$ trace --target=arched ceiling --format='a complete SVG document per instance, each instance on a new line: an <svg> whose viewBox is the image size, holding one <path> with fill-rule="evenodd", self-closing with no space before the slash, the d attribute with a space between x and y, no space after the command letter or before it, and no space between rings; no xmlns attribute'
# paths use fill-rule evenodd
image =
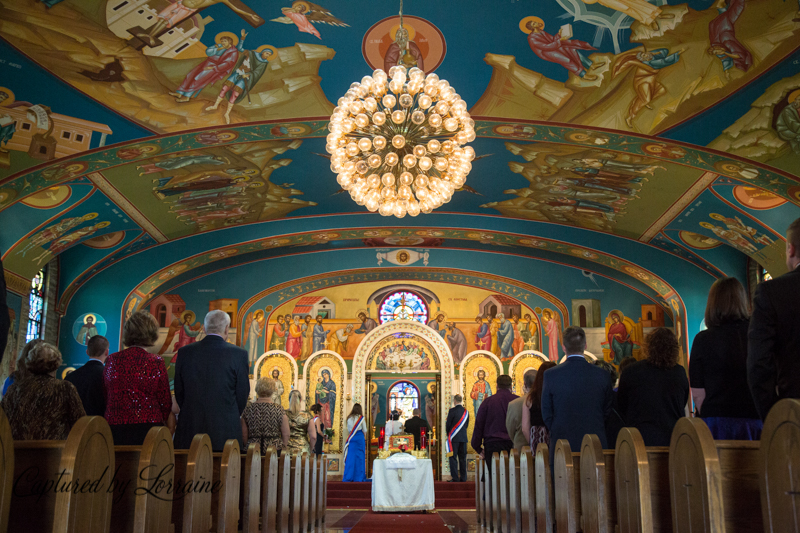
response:
<svg viewBox="0 0 800 533"><path fill-rule="evenodd" d="M788 223L800 215L800 61L800 20L795 3L778 0L720 0L715 3L626 0L612 4L572 0L439 3L405 0L405 20L424 69L448 80L468 104L476 123L475 160L465 186L434 213L401 220L368 213L339 188L324 147L329 115L350 84L384 65L398 8L397 3L329 0L329 4L184 0L168 27L158 16L170 17L168 0L18 0L0 5L0 100L0 212L0 248L10 287L23 287L45 262L61 256L59 312L66 312L73 297L96 280L121 279L120 303L134 293L145 300L198 277L275 257L314 262L317 250L339 257L387 248L437 249L532 258L616 279L664 305L694 277L743 276L748 256L776 275L785 271L783 234ZM276 50L226 118L227 99L213 109L226 73L185 101L175 91L202 70L207 51L225 32L244 37L242 50ZM549 36L572 30L572 55L561 62L519 29L538 16Z"/></svg>

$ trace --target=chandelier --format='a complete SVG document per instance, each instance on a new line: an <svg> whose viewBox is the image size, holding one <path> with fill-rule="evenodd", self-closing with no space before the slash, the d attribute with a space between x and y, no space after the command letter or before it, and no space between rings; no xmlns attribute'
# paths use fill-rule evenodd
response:
<svg viewBox="0 0 800 533"><path fill-rule="evenodd" d="M336 173L339 185L348 192L356 203L384 216L417 216L420 212L427 213L449 201L456 190L463 186L475 155L473 147L463 145L475 139L474 122L467 111L467 105L450 85L433 73L427 75L413 65L413 56L408 53L407 42L396 38L401 47L400 60L403 64L391 67L388 74L380 69L352 84L334 110L330 120L326 149L331 156L331 170ZM400 33L404 31L401 11Z"/></svg>

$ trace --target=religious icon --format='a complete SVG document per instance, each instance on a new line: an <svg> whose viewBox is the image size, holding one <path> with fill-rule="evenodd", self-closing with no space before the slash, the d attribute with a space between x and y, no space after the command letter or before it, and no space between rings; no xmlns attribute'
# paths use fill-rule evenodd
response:
<svg viewBox="0 0 800 533"><path fill-rule="evenodd" d="M285 388L283 382L281 381L281 377L283 373L280 368L276 366L271 370L270 374L271 378L275 381L276 385L276 390L275 395L277 398L279 405L282 405L283 396L285 392Z"/></svg>
<svg viewBox="0 0 800 533"><path fill-rule="evenodd" d="M76 321L73 327L73 335L77 342L81 344L86 345L91 338L97 335L105 335L107 326L104 318L96 314L90 313L81 316Z"/></svg>
<svg viewBox="0 0 800 533"><path fill-rule="evenodd" d="M315 402L322 406L322 412L321 414L323 422L326 428L333 428L333 421L336 409L337 395L337 388L335 383L332 378L331 370L326 367L322 367L319 371L315 388Z"/></svg>
<svg viewBox="0 0 800 533"><path fill-rule="evenodd" d="M474 412L476 415L481 405L484 400L492 395L491 385L486 380L486 370L482 367L478 367L473 374L477 377L477 381L473 384L470 397L473 401Z"/></svg>

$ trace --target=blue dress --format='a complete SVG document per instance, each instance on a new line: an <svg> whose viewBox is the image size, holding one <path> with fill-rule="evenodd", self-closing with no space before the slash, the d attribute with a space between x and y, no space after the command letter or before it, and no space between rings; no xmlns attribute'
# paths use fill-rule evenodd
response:
<svg viewBox="0 0 800 533"><path fill-rule="evenodd" d="M364 422L362 419L360 427L362 429L357 430L346 449L345 454L344 469L343 482L364 482L368 481L365 472L365 449ZM351 428L355 421L351 419L347 423Z"/></svg>

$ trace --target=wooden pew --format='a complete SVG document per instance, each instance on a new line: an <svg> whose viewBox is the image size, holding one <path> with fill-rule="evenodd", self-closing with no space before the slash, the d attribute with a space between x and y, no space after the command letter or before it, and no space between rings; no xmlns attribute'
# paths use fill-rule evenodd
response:
<svg viewBox="0 0 800 533"><path fill-rule="evenodd" d="M534 458L529 447L524 447L520 455L519 461L520 467L520 517L523 531L532 532L536 531L536 514L535 510L536 492L536 481L534 465Z"/></svg>
<svg viewBox="0 0 800 533"><path fill-rule="evenodd" d="M512 529L512 523L513 517L511 509L511 499L509 467L510 465L510 456L513 456L513 449L511 452L501 451L499 455L499 470L497 475L498 479L499 496L498 507L500 515L501 527L502 533L509 533Z"/></svg>
<svg viewBox="0 0 800 533"><path fill-rule="evenodd" d="M212 522L211 509L211 496L214 489L213 480L213 456L210 438L205 434L197 434L193 439L189 450L176 450L174 454L175 460L175 491L172 503L172 521L175 533L208 533ZM186 491L187 487L194 489L190 492Z"/></svg>
<svg viewBox="0 0 800 533"><path fill-rule="evenodd" d="M76 422L65 441L14 441L14 479L18 481L12 495L8 520L8 531L29 533L46 532L81 533L89 531L101 533L110 531L112 494L108 490L115 468L113 442L109 426L103 417L95 416L81 418ZM62 490L74 483L86 488L85 492L76 494L69 490ZM32 483L37 480L42 484L50 482L49 491L40 486L41 500ZM3 458L9 453L4 449Z"/></svg>
<svg viewBox="0 0 800 533"><path fill-rule="evenodd" d="M520 452L516 450L512 450L509 454L508 467L508 480L509 520L509 531L516 533L523 533L521 511L521 487Z"/></svg>
<svg viewBox="0 0 800 533"><path fill-rule="evenodd" d="M172 497L168 487L174 484L174 453L172 435L166 426L151 428L146 436L142 446L114 446L116 468L115 472L119 490L114 491L111 513L111 531L122 533L169 533L171 521Z"/></svg>
<svg viewBox="0 0 800 533"><path fill-rule="evenodd" d="M580 467L579 455L572 453L569 443L566 439L559 439L556 444L554 459L554 492L555 518L557 533L575 533L581 529Z"/></svg>
<svg viewBox="0 0 800 533"><path fill-rule="evenodd" d="M0 409L0 533L4 533L8 530L8 526L15 467L14 466L14 445L11 428L8 420L3 409Z"/></svg>
<svg viewBox="0 0 800 533"><path fill-rule="evenodd" d="M262 461L261 483L261 515L262 529L265 531L276 531L277 517L279 468L278 453L275 447L268 447Z"/></svg>
<svg viewBox="0 0 800 533"><path fill-rule="evenodd" d="M310 497L309 494L310 489L309 484L310 479L309 474L309 454L304 452L303 454L298 456L299 463L298 465L299 473L298 478L300 495L297 503L299 516L297 532L304 533L308 530L308 517Z"/></svg>
<svg viewBox="0 0 800 533"><path fill-rule="evenodd" d="M491 458L491 472L489 478L491 497L491 512L492 522L491 526L492 530L498 533L505 533L502 525L501 502L501 477L499 473L501 466L501 454L494 454Z"/></svg>
<svg viewBox="0 0 800 533"><path fill-rule="evenodd" d="M216 498L216 519L212 525L218 533L238 533L241 462L240 448L238 439L231 439L226 441L221 454L213 454L214 470L213 477L214 481L219 481L219 491L215 492Z"/></svg>
<svg viewBox="0 0 800 533"><path fill-rule="evenodd" d="M484 489L483 487L484 501L484 517L485 527L490 531L494 531L495 528L493 512L493 495L489 461L484 459L483 464L483 474L484 482L483 480Z"/></svg>
<svg viewBox="0 0 800 533"><path fill-rule="evenodd" d="M760 494L764 531L797 531L800 523L800 507L797 493L800 486L800 401L793 399L784 399L775 404L769 412L764 424L759 451L759 472Z"/></svg>
<svg viewBox="0 0 800 533"><path fill-rule="evenodd" d="M242 507L242 533L258 533L260 528L259 525L259 516L261 508L261 478L262 474L260 448L259 445L253 443L248 446L247 451L242 479L242 487L241 491L243 504Z"/></svg>
<svg viewBox="0 0 800 533"><path fill-rule="evenodd" d="M290 455L286 454L282 454L278 459L278 469L276 499L276 521L274 531L281 533L289 533L290 529L290 510L291 478L291 469L292 465ZM262 529L271 530L268 526L262 526Z"/></svg>
<svg viewBox="0 0 800 533"><path fill-rule="evenodd" d="M324 472L324 464L327 463L327 456L322 454L317 457L317 498L315 510L315 527L322 531L323 525L323 520L325 511L324 504L324 493L327 482Z"/></svg>
<svg viewBox="0 0 800 533"><path fill-rule="evenodd" d="M549 447L544 443L539 443L537 447L535 458L535 510L537 526L536 533L553 533L554 512L552 479L550 470L549 455Z"/></svg>
<svg viewBox="0 0 800 533"><path fill-rule="evenodd" d="M308 481L309 487L309 494L307 520L307 531L314 531L316 524L317 500L317 492L319 488L317 462L317 455L313 453L309 455L309 465L308 463L309 477Z"/></svg>
<svg viewBox="0 0 800 533"><path fill-rule="evenodd" d="M302 487L301 483L302 471L301 455L292 455L290 461L289 505L289 529L290 533L299 533L300 529L301 491Z"/></svg>
<svg viewBox="0 0 800 533"><path fill-rule="evenodd" d="M585 435L581 444L580 460L581 530L585 533L614 533L617 519L616 497L614 479L614 450L603 450L598 435Z"/></svg>
<svg viewBox="0 0 800 533"><path fill-rule="evenodd" d="M657 447L645 448L643 439L636 428L623 428L618 435L615 451L615 481L617 505L617 516L619 533L672 533L672 518L669 485L669 449L665 447Z"/></svg>
<svg viewBox="0 0 800 533"><path fill-rule="evenodd" d="M320 518L320 528L322 529L324 525L326 520L327 500L327 478L328 468L327 455L323 454L322 457L322 464L321 481L323 494L322 501L321 499L322 504Z"/></svg>
<svg viewBox="0 0 800 533"><path fill-rule="evenodd" d="M476 499L476 518L478 526L485 526L484 519L483 484L481 480L483 472L483 459L477 456L476 461L475 497Z"/></svg>
<svg viewBox="0 0 800 533"><path fill-rule="evenodd" d="M685 531L700 532L762 532L762 527L758 473L759 443L751 441L715 441L705 422L698 418L681 418L673 429L669 455L669 469L673 516L676 533Z"/></svg>

